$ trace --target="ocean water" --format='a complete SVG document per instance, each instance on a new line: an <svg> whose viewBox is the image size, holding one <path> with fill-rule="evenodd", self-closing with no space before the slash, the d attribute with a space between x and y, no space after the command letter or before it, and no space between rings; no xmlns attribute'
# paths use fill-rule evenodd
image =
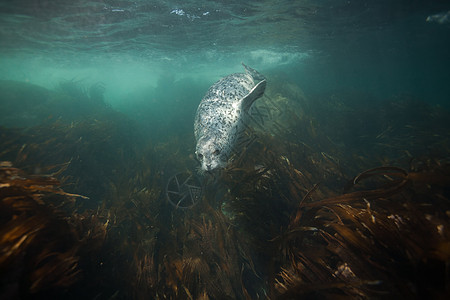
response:
<svg viewBox="0 0 450 300"><path fill-rule="evenodd" d="M0 231L6 238L0 243L12 251L0 253L0 298L30 298L161 299L287 299L344 296L368 298L383 295L406 297L448 296L449 230L450 142L450 2L443 0L418 1L404 0L345 0L177 1L173 0L61 1L4 0L0 2L0 163L0 194L1 198ZM212 83L227 75L244 72L242 62L267 76L266 94L252 107L247 131L233 157L230 168L210 178L197 172L193 126L196 108ZM18 178L34 180L43 173L58 180L58 184L45 178L2 194ZM23 191L34 206L8 202ZM13 176L12 165L29 175Z"/></svg>
<svg viewBox="0 0 450 300"><path fill-rule="evenodd" d="M0 78L25 81L52 89L63 78L105 83L107 101L115 105L130 103L129 92L157 86L160 79L170 77L174 80L188 79L196 81L200 89L227 74L241 71L240 63L244 62L263 72L277 71L284 72L307 93L351 89L385 97L398 93L410 93L432 103L447 104L449 90L448 22L427 21L427 17L448 11L448 4L444 1L321 1L317 3L313 1L209 1L204 3L197 1L86 1L1 1L1 47Z"/></svg>

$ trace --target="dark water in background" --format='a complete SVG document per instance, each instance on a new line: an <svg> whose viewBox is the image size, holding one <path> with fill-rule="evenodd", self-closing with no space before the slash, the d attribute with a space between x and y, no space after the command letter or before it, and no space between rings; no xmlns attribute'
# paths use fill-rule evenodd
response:
<svg viewBox="0 0 450 300"><path fill-rule="evenodd" d="M131 94L154 87L164 78L175 80L189 79L194 81L190 86L199 98L204 92L205 87L224 75L241 70L239 62L245 62L264 73L275 71L283 72L307 93L319 93L337 90L354 90L372 94L382 99L398 93L409 93L432 103L447 104L450 91L449 57L450 25L426 21L427 16L450 10L448 1L206 1L47 1L20 1L2 1L0 5L0 78L25 81L52 88L61 80L74 78L88 82L104 82L107 101L117 106L125 106L133 101ZM162 96L155 91L147 96L156 98Z"/></svg>
<svg viewBox="0 0 450 300"><path fill-rule="evenodd" d="M52 261L34 261L32 256L12 262L0 283L11 283L0 295L38 295L45 299L55 290L56 296L68 294L76 299L82 296L101 299L164 297L185 299L190 292L199 297L205 290L214 300L233 284L230 299L244 297L243 285L254 298L282 294L273 283L298 262L287 255L305 246L293 237L285 246L280 236L317 226L313 208L301 224L293 224L300 201L326 200L349 190L345 185L357 174L370 168L391 165L400 166L415 174L418 182L429 176L430 185L409 190L392 201L373 210L388 218L393 217L392 206L408 216L397 204L403 201L424 201L429 212L419 216L421 230L405 226L399 248L405 248L405 260L414 265L407 238L423 246L443 241L445 257L438 262L448 263L448 183L450 66L450 22L427 17L450 10L449 1L339 1L28 1L0 1L0 125L0 160L9 160L30 174L51 173L61 166L68 167L58 174L64 191L89 196L90 200L79 198L67 209L74 247L67 246L58 239L45 249L70 252L85 277L73 282L57 282L61 274L51 271ZM237 161L237 172L222 178L225 184L205 185L206 202L187 212L173 209L165 200L163 192L172 175L181 170L195 170L193 123L196 108L209 86L224 75L243 71L242 61L268 77L267 96L257 102L272 101L275 118L253 123L261 139L255 138L246 158ZM388 285L377 290L403 296L411 289L413 295L433 291L434 281L443 292L448 291L448 277L438 263L438 273L432 266L412 279L408 278L409 269L401 264L384 268L392 259L390 250L397 247L397 223L392 223L391 231L370 238L394 241L385 248L368 246L374 253L362 254L350 270L370 270L356 274L356 279L383 280ZM306 242L318 246L304 256L314 262L323 262L325 244L313 231ZM48 282L38 282L34 290L25 289L33 282L27 278L40 263L49 265ZM316 269L309 279L321 290L323 270ZM338 275L334 256L326 270L333 279ZM440 236L422 240L424 233L437 228ZM425 278L433 283L428 291L416 283ZM322 212L324 228L335 218ZM35 238L37 248L53 237ZM399 169L380 169L391 172L385 178L398 176ZM349 293L354 296L352 278L347 274ZM368 267L373 257L383 271ZM232 275L220 277L222 270L234 270ZM64 237L69 230L61 226L60 235ZM182 258L184 270L177 269ZM435 168L440 172L421 173ZM407 219L415 221L415 211ZM348 254L349 266L354 255ZM5 213L1 222L11 216ZM279 255L284 246L285 257Z"/></svg>

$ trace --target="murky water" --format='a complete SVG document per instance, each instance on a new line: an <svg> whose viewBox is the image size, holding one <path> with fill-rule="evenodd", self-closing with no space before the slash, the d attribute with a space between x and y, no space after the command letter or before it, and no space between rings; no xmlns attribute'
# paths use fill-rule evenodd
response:
<svg viewBox="0 0 450 300"><path fill-rule="evenodd" d="M445 297L449 289L449 242L450 130L449 119L450 71L450 5L443 1L20 1L0 2L0 244L0 298L187 299L281 299L351 297ZM231 73L244 72L242 62L258 70L268 79L265 93L250 109L245 133L238 139L227 168L211 175L198 173L193 130L195 111L212 83Z"/></svg>

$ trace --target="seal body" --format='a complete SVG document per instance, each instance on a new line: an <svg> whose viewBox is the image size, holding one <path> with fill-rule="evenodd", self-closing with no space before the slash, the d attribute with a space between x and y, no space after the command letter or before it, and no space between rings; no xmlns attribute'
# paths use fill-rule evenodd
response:
<svg viewBox="0 0 450 300"><path fill-rule="evenodd" d="M245 124L249 109L255 100L259 98L263 95L266 85L266 81L264 77L256 71L249 67L243 65L246 71L245 73L238 73L232 74L221 79L211 86L200 103L197 110L194 123L194 131L196 142L196 157L200 161L202 171L210 172L217 169L224 168L227 164L236 140L245 128Z"/></svg>

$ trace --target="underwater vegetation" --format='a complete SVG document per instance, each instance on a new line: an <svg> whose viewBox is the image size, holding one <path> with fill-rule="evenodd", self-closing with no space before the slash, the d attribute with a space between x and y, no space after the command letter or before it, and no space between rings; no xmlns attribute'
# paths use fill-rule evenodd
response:
<svg viewBox="0 0 450 300"><path fill-rule="evenodd" d="M396 167L380 167L363 172L353 180L355 190L341 195L317 201L302 201L299 206L299 210L289 225L289 229L280 239L288 261L279 274L276 287L280 294L280 299L292 299L300 296L333 298L346 296L354 298L381 297L420 298L444 298L448 296L449 272L447 267L450 256L449 232L448 187L450 182L449 161L441 161L416 170L407 171ZM363 181L376 178L380 185L376 188L369 188ZM313 192L308 197L314 198ZM447 194L447 199L441 196Z"/></svg>
<svg viewBox="0 0 450 300"><path fill-rule="evenodd" d="M13 167L9 162L1 162L0 167L0 181L1 217L0 242L1 248L0 261L1 295L2 299L37 297L47 297L61 295L64 290L74 284L80 277L81 265L91 264L105 237L107 224L101 223L97 215L85 210L79 214L76 204L77 198L86 198L82 196L67 193L59 188L59 181L54 177L29 175Z"/></svg>
<svg viewBox="0 0 450 300"><path fill-rule="evenodd" d="M450 148L449 112L404 94L382 101L354 93L339 93L306 97L300 88L281 78L270 78L266 93L250 111L252 121L226 169L217 177L196 177L192 126L181 126L171 132L169 124L159 125L166 130L164 135L148 133L155 120L149 120L147 126L104 105L102 84L94 85L92 91L82 88L72 81L66 82L55 92L22 83L3 82L1 106L10 109L11 121L0 126L0 298L22 298L169 299L186 299L413 298L448 298L450 291L450 205ZM195 176L193 184L202 186L201 196L194 205L175 205L168 200L166 189L176 173ZM185 125L198 103L189 103L187 108L176 112ZM33 122L28 123L20 116L22 108L33 114ZM23 104L6 101L12 97ZM161 111L170 111L170 102Z"/></svg>

